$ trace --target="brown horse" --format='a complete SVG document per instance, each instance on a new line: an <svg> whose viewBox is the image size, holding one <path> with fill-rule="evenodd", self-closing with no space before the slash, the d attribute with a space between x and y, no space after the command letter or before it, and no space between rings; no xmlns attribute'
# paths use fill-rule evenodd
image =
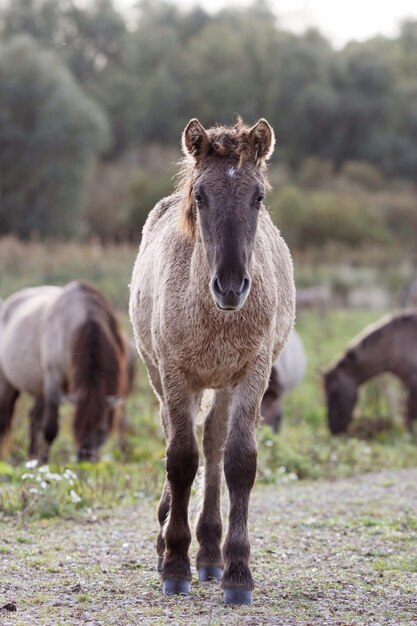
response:
<svg viewBox="0 0 417 626"><path fill-rule="evenodd" d="M215 389L213 404L204 422L203 447L205 459L204 498L197 526L198 551L197 566L200 581L221 577L226 604L249 604L254 584L249 567L250 545L247 526L249 498L256 474L255 426L260 416L261 398L267 386L272 364L285 343L293 324L295 304L292 264L288 249L271 220L263 202L268 185L264 174L265 162L274 149L274 133L264 119L250 129L239 120L233 128L217 127L205 130L195 118L185 128L182 142L185 158L182 178L177 193L160 201L151 212L145 226L131 285L130 314L138 347L161 405L161 416L167 440L166 479L158 511L161 529L156 543L165 594L189 593L191 575L188 552L191 536L188 521L188 509L191 487L198 468L198 450L195 432L195 421L203 389ZM221 463L223 457L230 502L228 533L221 553L222 524L220 509Z"/></svg>
<svg viewBox="0 0 417 626"><path fill-rule="evenodd" d="M31 430L29 454L43 462L47 461L50 445L58 433L59 406L64 395L69 396L75 405L74 429L79 459L96 460L99 448L112 428L115 415L115 404L126 388L126 365L125 346L114 312L105 297L95 289L83 283L73 282L63 287L40 287L19 291L4 301L0 308L0 446L4 441L11 427L15 403L21 391L27 392L35 398L35 404L31 411Z"/></svg>
<svg viewBox="0 0 417 626"><path fill-rule="evenodd" d="M389 372L397 376L408 389L408 398L406 420L406 424L409 430L413 431L413 423L417 416L417 313L408 312L382 319L379 323L367 327L348 347L343 357L334 364L324 375L325 390L327 398L329 430L334 434L345 432L350 424L358 393L358 387L370 379L384 372Z"/></svg>

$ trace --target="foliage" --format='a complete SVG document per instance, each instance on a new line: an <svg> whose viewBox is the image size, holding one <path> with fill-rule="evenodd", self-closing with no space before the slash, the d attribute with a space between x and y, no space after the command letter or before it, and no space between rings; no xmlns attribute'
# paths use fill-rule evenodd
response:
<svg viewBox="0 0 417 626"><path fill-rule="evenodd" d="M298 248L320 246L329 241L337 242L352 246L359 247L366 243L381 243L389 240L389 234L384 230L383 223L372 206L368 206L362 201L354 196L326 191L311 191L305 192L293 186L288 186L277 192L269 202L270 210L275 223L279 226L289 244Z"/></svg>
<svg viewBox="0 0 417 626"><path fill-rule="evenodd" d="M0 48L0 142L1 146L0 159L0 233L14 232L26 237L33 232L39 231L45 234L71 234L81 231L80 212L82 206L86 180L92 160L103 145L106 132L105 120L98 106L84 95L66 67L59 63L53 54L44 50L28 36L18 36Z"/></svg>
<svg viewBox="0 0 417 626"><path fill-rule="evenodd" d="M81 5L74 0L6 0L3 4L0 36L5 42L24 32L54 50L76 78L106 111L111 123L112 144L107 155L113 158L131 148L151 142L177 144L179 135L188 118L199 115L204 123L229 122L236 111L252 122L259 116L267 116L278 132L281 158L297 169L305 158L313 156L330 161L338 171L346 161L369 161L386 175L416 179L417 163L416 73L417 25L411 20L404 22L397 38L378 37L361 43L353 42L336 51L326 38L313 29L299 35L283 31L265 3L255 2L247 7L229 7L210 14L198 6L182 10L169 1L142 2L134 13L124 15L111 0L96 0Z"/></svg>
<svg viewBox="0 0 417 626"><path fill-rule="evenodd" d="M171 178L167 175L156 175L149 172L139 170L135 174L130 183L126 210L124 221L128 230L140 234L149 212L156 204L163 197L171 194L173 190L173 183Z"/></svg>

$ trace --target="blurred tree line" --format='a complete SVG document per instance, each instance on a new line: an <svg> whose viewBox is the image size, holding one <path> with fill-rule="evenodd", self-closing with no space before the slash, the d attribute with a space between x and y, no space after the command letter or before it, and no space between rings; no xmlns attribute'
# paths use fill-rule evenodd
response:
<svg viewBox="0 0 417 626"><path fill-rule="evenodd" d="M362 43L353 42L338 51L315 29L298 36L283 30L266 2L260 0L248 8L225 8L212 15L198 7L183 11L170 2L144 0L127 16L118 11L110 0L93 0L82 5L74 0L0 0L0 233L14 231L24 236L35 230L53 234L80 234L89 229L109 238L117 231L122 237L142 223L151 201L169 188L168 175L149 170L148 163L142 163L142 171L135 172L141 157L131 159L148 145L178 146L180 134L189 117L197 116L206 126L216 122L230 123L236 111L251 123L263 115L274 125L278 138L279 160L300 177L311 159L324 163L339 177L347 164L360 163L373 167L376 178L417 180L417 22L405 21L397 38L377 37ZM88 194L86 184L93 162L99 158L102 162Z"/></svg>

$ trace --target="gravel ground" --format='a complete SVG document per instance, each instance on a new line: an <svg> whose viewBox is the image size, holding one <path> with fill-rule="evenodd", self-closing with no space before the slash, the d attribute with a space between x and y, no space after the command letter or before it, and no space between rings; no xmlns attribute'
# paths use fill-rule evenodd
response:
<svg viewBox="0 0 417 626"><path fill-rule="evenodd" d="M252 607L231 608L223 605L221 591L216 583L199 585L194 581L190 597L165 598L161 596L154 549L156 533L155 502L143 501L134 508L97 512L75 520L26 521L17 519L2 522L0 541L0 604L17 610L0 609L0 626L124 626L140 624L200 625L349 626L417 626L417 469L370 474L334 482L294 483L254 490L251 505L252 567L257 586Z"/></svg>

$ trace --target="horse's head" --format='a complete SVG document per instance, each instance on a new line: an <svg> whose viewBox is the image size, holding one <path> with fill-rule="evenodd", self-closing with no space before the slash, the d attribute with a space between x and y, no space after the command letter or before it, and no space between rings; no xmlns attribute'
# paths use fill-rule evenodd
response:
<svg viewBox="0 0 417 626"><path fill-rule="evenodd" d="M324 373L324 384L327 401L328 415L328 425L332 434L338 434L346 431L352 419L352 414L357 398L357 384L353 376L344 366L343 362Z"/></svg>
<svg viewBox="0 0 417 626"><path fill-rule="evenodd" d="M87 391L82 391L78 393L72 393L65 398L75 405L75 414L76 434L79 441L78 460L98 461L99 457L98 451L113 429L118 408L123 404L123 398L115 395L105 395L102 390L95 389Z"/></svg>
<svg viewBox="0 0 417 626"><path fill-rule="evenodd" d="M268 184L263 174L265 162L272 154L275 142L273 130L266 120L262 119L250 129L239 120L233 128L215 127L206 131L197 119L192 119L183 132L182 144L188 165L186 169L188 177L184 198L183 226L189 235L198 237L203 243L211 275L209 287L217 307L222 310L237 310L242 307L249 293L251 285L250 264L259 214Z"/></svg>

